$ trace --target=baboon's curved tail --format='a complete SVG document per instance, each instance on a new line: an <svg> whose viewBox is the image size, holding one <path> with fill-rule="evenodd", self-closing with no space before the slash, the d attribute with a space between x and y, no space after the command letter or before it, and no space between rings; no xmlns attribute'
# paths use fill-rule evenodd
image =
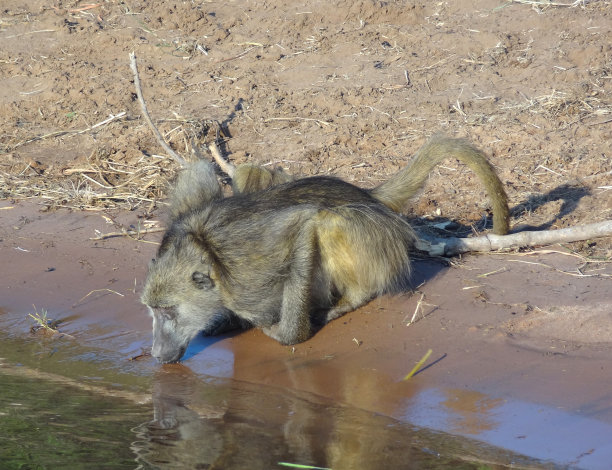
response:
<svg viewBox="0 0 612 470"><path fill-rule="evenodd" d="M421 147L408 166L400 171L389 180L371 191L373 196L394 211L399 212L406 204L423 186L429 174L434 167L447 158L457 158L475 172L484 185L491 200L493 211L493 231L497 234L506 234L509 229L509 212L505 190L494 169L487 159L483 152L462 139L435 136Z"/></svg>

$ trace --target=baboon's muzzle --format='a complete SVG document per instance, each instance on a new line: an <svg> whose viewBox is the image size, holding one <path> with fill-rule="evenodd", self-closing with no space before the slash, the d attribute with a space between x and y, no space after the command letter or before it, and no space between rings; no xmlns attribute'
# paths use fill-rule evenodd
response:
<svg viewBox="0 0 612 470"><path fill-rule="evenodd" d="M185 352L189 341L185 342L178 338L176 334L167 328L165 328L163 322L154 322L153 335L153 341L151 355L156 358L159 363L170 363L177 362L181 359Z"/></svg>
<svg viewBox="0 0 612 470"><path fill-rule="evenodd" d="M151 354L158 362L163 363L174 363L179 361L183 356L187 347L178 347L159 346L159 342L154 340L152 349Z"/></svg>

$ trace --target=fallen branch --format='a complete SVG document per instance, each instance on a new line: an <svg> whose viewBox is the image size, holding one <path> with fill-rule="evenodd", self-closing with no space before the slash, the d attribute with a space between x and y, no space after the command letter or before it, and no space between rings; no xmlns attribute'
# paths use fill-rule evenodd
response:
<svg viewBox="0 0 612 470"><path fill-rule="evenodd" d="M187 166L187 162L170 148L161 135L159 131L152 121L142 94L142 93L135 55L133 52L129 54L130 60L130 64L134 77L134 83L138 99L143 116L162 148L183 167Z"/></svg>
<svg viewBox="0 0 612 470"><path fill-rule="evenodd" d="M545 245L586 240L601 237L612 236L612 220L555 230L535 231L526 231L505 235L498 235L490 234L473 238L440 238L419 232L419 239L416 244L417 249L425 252L432 256L452 256L469 252L487 252L510 248Z"/></svg>
<svg viewBox="0 0 612 470"><path fill-rule="evenodd" d="M254 47L250 47L241 53L235 56L223 59L217 61L217 63L221 63L237 59L242 57L247 54L252 50L256 48Z"/></svg>
<svg viewBox="0 0 612 470"><path fill-rule="evenodd" d="M493 234L472 238L439 238L421 232L415 248L432 256L452 256L469 252L487 252L511 248L554 244L558 243L579 241L601 237L612 236L612 220L556 230L538 231L526 231L502 236ZM135 55L132 51L129 55L131 68L134 76L134 83L139 103L144 117L159 143L169 155L173 157L182 167L187 166L187 162L169 147L152 121L142 94ZM208 148L214 159L223 172L233 177L236 167L230 162L224 159L216 143L212 142ZM141 231L129 231L110 233L91 239L98 240L120 236L130 236L166 230L161 228ZM263 122L279 121L283 120L294 121L299 120L316 122L320 125L330 125L329 122L311 118L295 117L268 118ZM198 158L202 158L196 145L192 144L192 149ZM573 4L546 4L560 6L575 6L581 2L576 0ZM517 3L539 3L528 0L513 0Z"/></svg>

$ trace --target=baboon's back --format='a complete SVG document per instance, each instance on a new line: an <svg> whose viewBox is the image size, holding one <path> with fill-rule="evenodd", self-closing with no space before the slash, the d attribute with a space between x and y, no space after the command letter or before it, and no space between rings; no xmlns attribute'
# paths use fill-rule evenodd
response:
<svg viewBox="0 0 612 470"><path fill-rule="evenodd" d="M245 197L250 199L254 204L270 202L278 207L285 207L293 205L310 204L320 207L326 208L358 203L379 203L367 191L337 178L322 176L301 179L273 187L267 190L253 193Z"/></svg>

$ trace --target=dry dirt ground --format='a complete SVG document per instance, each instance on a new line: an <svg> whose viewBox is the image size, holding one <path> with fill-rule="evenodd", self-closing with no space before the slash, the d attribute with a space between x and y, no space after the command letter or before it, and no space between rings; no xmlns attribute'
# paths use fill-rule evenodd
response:
<svg viewBox="0 0 612 470"><path fill-rule="evenodd" d="M84 294L101 286L125 293L139 286L155 245L125 239L89 240L97 233L163 226L163 199L178 165L163 153L140 114L127 54L135 51L148 108L165 138L182 156L216 138L231 161L278 165L301 175L330 174L371 188L405 165L411 154L434 132L467 137L488 153L508 191L514 230L564 227L612 219L612 6L607 0L548 5L543 2L490 0L441 2L317 1L100 1L3 1L0 10L0 198L0 250L4 265L19 267L2 273L4 308L29 308L32 299L71 311ZM377 302L323 329L306 347L297 347L300 368L268 374L269 359L287 353L255 331L226 340L241 359L235 369L238 378L299 388L397 417L393 396L370 398L387 383L381 377L398 377L429 347L449 355L419 376L430 376L426 384L549 404L612 423L610 348L612 341L611 237L550 248L559 253L513 254L466 258L458 268L428 267L418 276L427 282L415 296ZM472 173L452 159L433 172L424 190L407 213L417 225L445 219L456 221L454 235L484 230L489 212L486 194ZM144 314L134 294L118 316ZM479 406L481 396L467 396L468 408ZM371 392L350 393L359 383ZM342 368L326 358L342 356ZM418 322L404 329L416 310ZM146 320L128 320L142 329ZM385 317L374 323L371 312ZM255 348L262 354L238 353ZM26 253L37 256L24 264Z"/></svg>
<svg viewBox="0 0 612 470"><path fill-rule="evenodd" d="M163 194L165 178L173 175L175 165L164 156L140 116L127 56L134 50L139 60L145 98L166 139L185 156L191 144L211 139L211 121L220 123L225 151L234 162L277 164L302 175L333 174L370 188L399 169L426 138L436 132L467 137L488 152L507 186L516 226L557 227L612 218L612 160L609 147L612 136L612 54L610 1L593 1L573 7L549 7L501 1L415 2L236 1L222 2L21 2L6 0L0 12L1 37L0 143L3 196L40 196L51 206L90 207L123 206L148 215ZM448 217L466 224L476 224L488 207L481 187L467 169L450 161L436 172L410 215ZM109 123L95 126L120 113L126 113Z"/></svg>

